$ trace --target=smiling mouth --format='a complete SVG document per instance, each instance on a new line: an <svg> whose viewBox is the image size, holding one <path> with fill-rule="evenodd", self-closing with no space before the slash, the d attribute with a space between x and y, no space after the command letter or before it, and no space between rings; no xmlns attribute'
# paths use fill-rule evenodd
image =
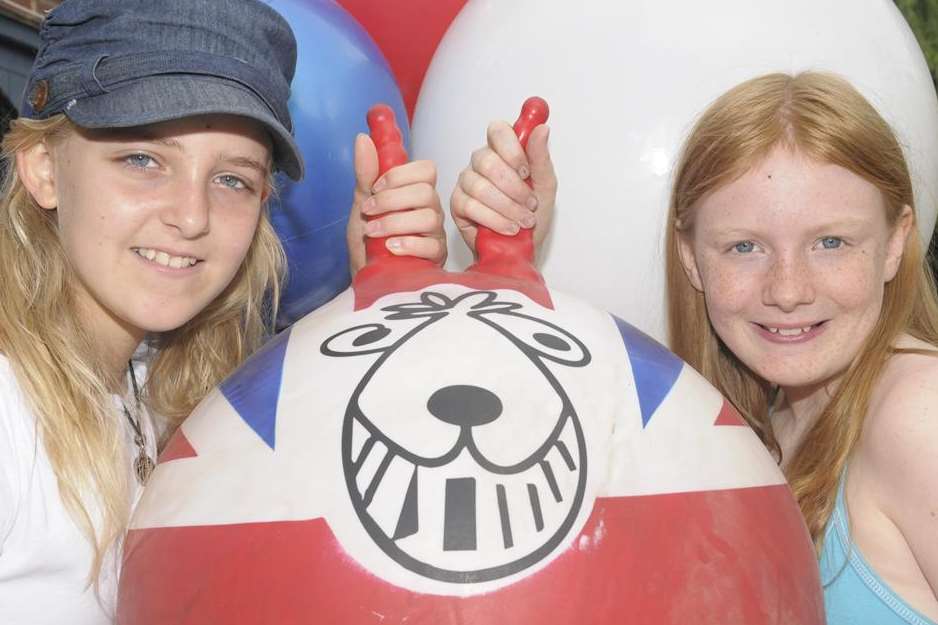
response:
<svg viewBox="0 0 938 625"><path fill-rule="evenodd" d="M586 480L587 464L583 435L575 412L564 414L557 428L532 456L510 467L501 467L485 459L470 441L461 438L448 452L436 458L421 458L393 442L355 409L346 415L343 449L344 472L354 508L365 529L380 548L397 563L425 577L447 582L472 583L497 579L527 568L547 555L566 536L582 505Z"/></svg>
<svg viewBox="0 0 938 625"><path fill-rule="evenodd" d="M823 325L827 321L822 321L820 322L800 327L794 327L784 328L766 325L760 323L756 323L757 326L770 333L781 337L794 338L807 334Z"/></svg>
<svg viewBox="0 0 938 625"><path fill-rule="evenodd" d="M147 260L169 268L182 269L191 267L202 261L194 257L186 256L175 256L163 251L150 248L144 248L131 248L134 253Z"/></svg>

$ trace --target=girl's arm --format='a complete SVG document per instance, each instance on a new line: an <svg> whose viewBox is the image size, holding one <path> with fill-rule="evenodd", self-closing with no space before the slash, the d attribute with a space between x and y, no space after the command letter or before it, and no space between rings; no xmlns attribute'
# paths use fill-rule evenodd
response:
<svg viewBox="0 0 938 625"><path fill-rule="evenodd" d="M884 511L901 532L934 595L938 600L938 356L902 354L893 357L899 361L884 383L889 385L872 408L865 425L861 454L876 478L878 497Z"/></svg>
<svg viewBox="0 0 938 625"><path fill-rule="evenodd" d="M20 495L19 479L21 459L25 450L19 447L28 443L23 436L23 426L26 420L23 409L18 400L18 393L13 386L13 376L0 354L0 559L3 555L4 545L12 529L17 512L17 505Z"/></svg>

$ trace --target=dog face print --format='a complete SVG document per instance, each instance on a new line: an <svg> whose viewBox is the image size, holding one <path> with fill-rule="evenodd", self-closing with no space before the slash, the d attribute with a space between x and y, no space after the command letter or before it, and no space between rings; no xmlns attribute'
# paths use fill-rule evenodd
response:
<svg viewBox="0 0 938 625"><path fill-rule="evenodd" d="M413 301L383 308L385 322L356 325L331 336L321 345L322 354L333 357L377 356L355 388L347 406L341 441L344 478L355 512L372 540L391 558L409 570L439 581L471 583L493 580L516 573L544 558L568 535L583 503L589 461L582 426L575 407L551 370L555 367L584 367L590 363L590 352L577 337L556 325L525 312L522 304L500 299L494 291L473 291L453 297L427 290ZM458 353L479 346L494 365L490 371L478 367L478 354ZM408 376L407 371L422 371L420 376ZM514 371L510 380L499 372Z"/></svg>

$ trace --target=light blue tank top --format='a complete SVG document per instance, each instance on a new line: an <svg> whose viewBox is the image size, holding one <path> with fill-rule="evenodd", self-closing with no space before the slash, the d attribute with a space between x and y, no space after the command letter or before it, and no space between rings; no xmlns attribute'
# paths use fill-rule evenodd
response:
<svg viewBox="0 0 938 625"><path fill-rule="evenodd" d="M938 625L911 607L903 600L874 572L855 545L851 543L844 494L845 470L838 488L835 508L827 527L820 562L820 575L824 588L825 606L828 625Z"/></svg>

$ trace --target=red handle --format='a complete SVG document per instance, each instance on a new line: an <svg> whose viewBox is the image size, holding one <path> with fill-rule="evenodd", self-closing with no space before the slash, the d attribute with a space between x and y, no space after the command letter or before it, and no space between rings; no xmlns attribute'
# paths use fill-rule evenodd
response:
<svg viewBox="0 0 938 625"><path fill-rule="evenodd" d="M521 229L518 234L511 236L502 235L484 227L479 227L476 243L478 262L468 269L534 283L543 284L543 279L534 265L533 229ZM430 261L406 256L395 256L386 247L386 238L369 238L365 241L367 265L355 275L355 289L364 292L366 283L392 280L391 275L401 276L434 267ZM393 111L386 105L380 104L372 107L367 116L371 136L377 148L379 163L379 175L383 175L392 167L406 163L408 156L403 146L402 135L396 124ZM549 112L547 103L540 97L531 97L524 102L521 113L514 125L514 130L524 148L533 129L547 120Z"/></svg>
<svg viewBox="0 0 938 625"><path fill-rule="evenodd" d="M534 265L534 252L533 229L521 229L516 235L503 235L480 225L476 240L476 250L479 261L470 269L541 282L544 282ZM520 114L513 128L523 148L526 148L531 131L537 126L546 122L549 115L549 107L544 99L535 96L529 98L523 103ZM530 177L526 182L532 186Z"/></svg>
<svg viewBox="0 0 938 625"><path fill-rule="evenodd" d="M522 106L520 114L513 128L523 148L527 148L527 143L531 132L537 126L546 123L549 116L549 108L547 102L542 98L536 96L532 96L525 100Z"/></svg>
<svg viewBox="0 0 938 625"><path fill-rule="evenodd" d="M379 169L379 176L383 175L389 170L394 167L408 162L408 155L403 145L403 136L397 124L393 110L385 104L377 104L370 109L367 114L367 121L372 139L377 149ZM370 263L377 258L394 257L386 246L387 237L374 238L370 237L365 239L366 262ZM378 216L369 216L366 220L376 219Z"/></svg>
<svg viewBox="0 0 938 625"><path fill-rule="evenodd" d="M391 168L408 162L408 155L403 145L403 136L397 124L393 110L387 104L377 104L371 108L367 114L367 121L372 139L377 149L379 162L379 176L383 175Z"/></svg>

